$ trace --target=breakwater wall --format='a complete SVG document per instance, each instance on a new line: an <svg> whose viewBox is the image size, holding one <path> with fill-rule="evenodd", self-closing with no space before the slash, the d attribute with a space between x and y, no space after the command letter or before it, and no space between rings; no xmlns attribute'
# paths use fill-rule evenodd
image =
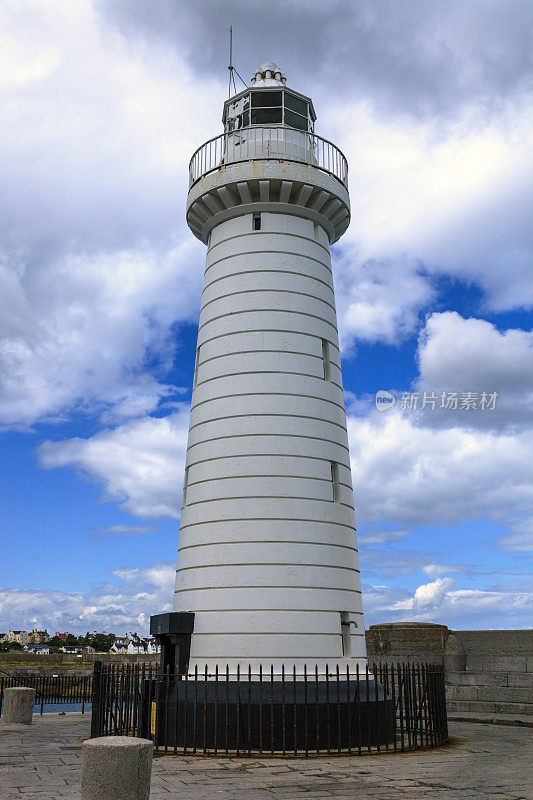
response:
<svg viewBox="0 0 533 800"><path fill-rule="evenodd" d="M366 633L367 650L369 661L380 661L391 663L398 661L428 661L445 664L447 703L449 711L514 714L533 714L533 630L497 630L471 631L449 630L447 626L428 623L392 623L370 626Z"/></svg>

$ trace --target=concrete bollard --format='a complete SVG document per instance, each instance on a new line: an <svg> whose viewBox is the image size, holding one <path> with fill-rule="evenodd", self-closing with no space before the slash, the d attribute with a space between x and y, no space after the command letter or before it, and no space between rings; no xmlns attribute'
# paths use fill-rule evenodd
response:
<svg viewBox="0 0 533 800"><path fill-rule="evenodd" d="M82 746L82 785L81 792L82 800L149 800L153 750L153 741L125 736L111 736L86 740Z"/></svg>
<svg viewBox="0 0 533 800"><path fill-rule="evenodd" d="M4 689L4 694L2 714L2 719L4 724L24 724L28 725L32 723L33 709L35 698L35 689L24 687L9 687Z"/></svg>

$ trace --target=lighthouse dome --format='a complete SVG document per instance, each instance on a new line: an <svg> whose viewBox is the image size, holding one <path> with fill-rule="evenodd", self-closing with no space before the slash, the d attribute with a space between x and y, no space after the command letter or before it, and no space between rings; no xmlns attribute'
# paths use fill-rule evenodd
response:
<svg viewBox="0 0 533 800"><path fill-rule="evenodd" d="M272 87L285 85L286 81L286 76L274 62L264 62L256 70L251 79L253 87Z"/></svg>

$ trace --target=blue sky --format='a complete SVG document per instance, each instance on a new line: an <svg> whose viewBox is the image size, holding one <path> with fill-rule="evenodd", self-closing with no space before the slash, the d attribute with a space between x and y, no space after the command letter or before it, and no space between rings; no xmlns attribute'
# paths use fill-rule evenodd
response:
<svg viewBox="0 0 533 800"><path fill-rule="evenodd" d="M233 23L237 69L246 77L265 59L275 59L288 74L288 85L313 97L318 116L317 132L337 143L349 158L352 223L333 255L367 624L416 619L462 628L522 628L531 624L533 497L531 410L533 391L531 172L533 167L530 33L533 13L528 2L500 2L379 1L278 4L265 21L262 4L235 1L220 5L155 0L149 6L136 0L5 3L0 18L0 94L11 123L0 130L2 185L0 243L1 496L0 629L44 627L53 630L147 631L149 617L171 603L204 249L184 225L188 159L197 146L221 131L220 116L227 89L225 27ZM399 407L403 393L498 393L494 410L410 410ZM391 391L397 403L384 413L374 407L377 390Z"/></svg>

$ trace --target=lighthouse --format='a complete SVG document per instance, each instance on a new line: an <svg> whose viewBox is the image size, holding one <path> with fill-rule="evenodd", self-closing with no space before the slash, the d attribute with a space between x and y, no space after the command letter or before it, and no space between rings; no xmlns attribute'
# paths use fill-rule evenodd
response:
<svg viewBox="0 0 533 800"><path fill-rule="evenodd" d="M335 145L315 134L315 115L312 99L288 87L284 73L273 63L263 63L254 73L250 86L224 102L223 133L202 145L191 158L186 218L192 233L207 245L187 449L173 614L152 617L152 631L162 637L168 670L191 675L198 669L240 671L311 672L367 666L351 475L330 249L346 230L350 219L347 160Z"/></svg>

